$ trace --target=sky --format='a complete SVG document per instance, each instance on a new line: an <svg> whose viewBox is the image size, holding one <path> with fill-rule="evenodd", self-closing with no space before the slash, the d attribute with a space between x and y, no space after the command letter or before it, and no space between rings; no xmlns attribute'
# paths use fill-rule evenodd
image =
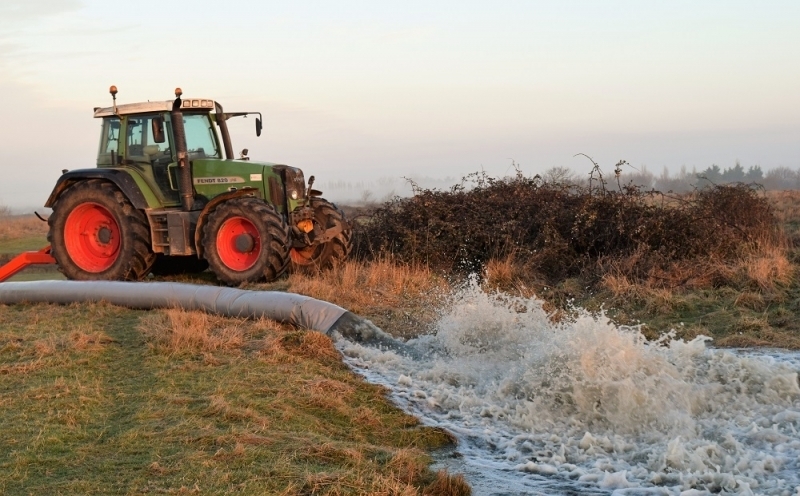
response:
<svg viewBox="0 0 800 496"><path fill-rule="evenodd" d="M232 123L234 149L248 148L253 159L298 166L320 183L408 177L459 177L482 169L497 177L513 172L513 161L529 176L557 165L588 174L591 164L577 153L586 153L610 172L619 159L658 173L663 169L733 165L800 168L800 1L623 1L380 1L292 2L225 0L107 2L90 0L1 0L0 5L0 99L5 116L0 121L0 205L32 209L43 205L62 169L94 168L101 124L91 116L93 107L110 106L109 85L119 87L118 103L170 99L178 85L187 97L214 98L230 111L262 111L265 132L256 139L252 120Z"/></svg>

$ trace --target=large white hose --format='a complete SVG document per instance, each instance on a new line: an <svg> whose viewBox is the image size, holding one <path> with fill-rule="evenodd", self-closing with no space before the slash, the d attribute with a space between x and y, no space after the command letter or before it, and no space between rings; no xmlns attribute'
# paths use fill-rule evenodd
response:
<svg viewBox="0 0 800 496"><path fill-rule="evenodd" d="M0 282L0 304L37 303L49 303L62 304L105 301L112 304L135 309L178 308L201 311L227 317L258 318L264 317L305 329L314 330L333 336L340 335L350 340L397 349L404 348L403 344L382 331L369 321L333 304L305 296L285 292L253 291L216 286L166 282L73 281Z"/></svg>

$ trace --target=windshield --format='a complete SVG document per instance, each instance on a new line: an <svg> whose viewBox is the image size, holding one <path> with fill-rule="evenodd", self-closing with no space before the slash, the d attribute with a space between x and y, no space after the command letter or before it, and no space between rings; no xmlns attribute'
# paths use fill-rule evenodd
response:
<svg viewBox="0 0 800 496"><path fill-rule="evenodd" d="M190 154L190 158L221 158L217 144L216 137L209 115L206 113L201 114L184 114L184 124L187 146L187 150Z"/></svg>

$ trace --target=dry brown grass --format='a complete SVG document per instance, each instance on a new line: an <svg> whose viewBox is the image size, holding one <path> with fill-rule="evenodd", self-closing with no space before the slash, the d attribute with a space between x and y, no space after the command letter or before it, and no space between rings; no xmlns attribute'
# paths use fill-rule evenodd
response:
<svg viewBox="0 0 800 496"><path fill-rule="evenodd" d="M616 300L620 300L632 296L641 291L641 287L633 282L624 274L613 270L604 274L601 279L600 285L611 293L611 296Z"/></svg>
<svg viewBox="0 0 800 496"><path fill-rule="evenodd" d="M24 238L40 235L46 235L48 228L47 223L43 222L32 215L0 215L0 239L8 240Z"/></svg>
<svg viewBox="0 0 800 496"><path fill-rule="evenodd" d="M320 472L307 475L304 486L297 488L291 488L284 493L288 495L323 494L327 495L366 494L378 496L467 496L473 493L461 475L451 475L445 470L441 470L431 476L427 469L429 460L422 452L414 448L403 448L388 452L384 450L375 451L372 446L357 450L343 448L331 443L326 444L299 447L295 455L299 459L316 463L331 464L347 460L356 472L356 475L333 472ZM377 477L370 475L371 467L376 461L388 458L388 474ZM423 489L419 489L420 481L425 481ZM362 488L359 492L354 490L358 487Z"/></svg>
<svg viewBox="0 0 800 496"><path fill-rule="evenodd" d="M436 480L430 486L426 488L423 494L433 496L439 495L458 496L469 496L471 493L471 489L466 482L462 474L452 475L441 469L437 474Z"/></svg>
<svg viewBox="0 0 800 496"><path fill-rule="evenodd" d="M168 309L148 313L141 321L138 328L148 339L151 346L157 350L169 354L188 352L210 352L220 350L240 350L246 345L258 346L254 341L257 335L267 330L278 328L279 324L265 319L245 325L245 321L237 319L229 319L208 314L198 311L188 311L181 309Z"/></svg>
<svg viewBox="0 0 800 496"><path fill-rule="evenodd" d="M282 289L331 302L360 315L367 316L380 327L402 336L417 334L436 317L437 304L448 294L450 286L445 280L426 267L397 264L387 259L381 259L370 262L349 261L322 273L311 275L296 273L289 276Z"/></svg>
<svg viewBox="0 0 800 496"><path fill-rule="evenodd" d="M738 270L746 275L749 282L763 291L774 291L778 286L787 287L792 281L796 272L795 266L788 259L788 248L784 245L764 244L754 249L744 257Z"/></svg>
<svg viewBox="0 0 800 496"><path fill-rule="evenodd" d="M516 255L512 254L501 259L494 258L485 263L483 284L487 289L496 290L527 297L537 294L539 289L548 285L537 270L528 267L521 263Z"/></svg>
<svg viewBox="0 0 800 496"><path fill-rule="evenodd" d="M401 306L408 301L438 293L447 288L443 280L426 267L394 263L386 258L369 263L353 261L342 264L334 269L313 275L301 274L292 274L289 279L290 290L305 294L315 294L318 298L348 307L357 314L362 309L367 309L377 304L388 306Z"/></svg>
<svg viewBox="0 0 800 496"><path fill-rule="evenodd" d="M773 207L777 220L783 224L793 221L800 220L800 191L791 190L785 191L766 191L766 197Z"/></svg>
<svg viewBox="0 0 800 496"><path fill-rule="evenodd" d="M520 269L516 264L513 256L509 256L503 259L492 259L487 262L484 269L485 275L485 283L492 288L501 288L503 289L512 287L519 280L520 274Z"/></svg>

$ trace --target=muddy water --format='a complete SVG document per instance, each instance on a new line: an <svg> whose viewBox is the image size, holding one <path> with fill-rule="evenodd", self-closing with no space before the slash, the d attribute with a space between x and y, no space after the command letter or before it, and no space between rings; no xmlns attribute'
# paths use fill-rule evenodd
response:
<svg viewBox="0 0 800 496"><path fill-rule="evenodd" d="M440 463L466 475L476 494L498 495L513 494L775 494L800 496L800 354L770 350L739 352L713 349L704 337L688 342L668 338L648 343L636 328L615 326L602 316L583 313L570 322L550 323L539 300L484 293L474 284L457 294L439 321L434 332L408 342L423 358L410 358L344 341L338 343L349 364L370 380L388 386L397 404L432 425L443 427L457 436L460 443L454 452L443 455Z"/></svg>

